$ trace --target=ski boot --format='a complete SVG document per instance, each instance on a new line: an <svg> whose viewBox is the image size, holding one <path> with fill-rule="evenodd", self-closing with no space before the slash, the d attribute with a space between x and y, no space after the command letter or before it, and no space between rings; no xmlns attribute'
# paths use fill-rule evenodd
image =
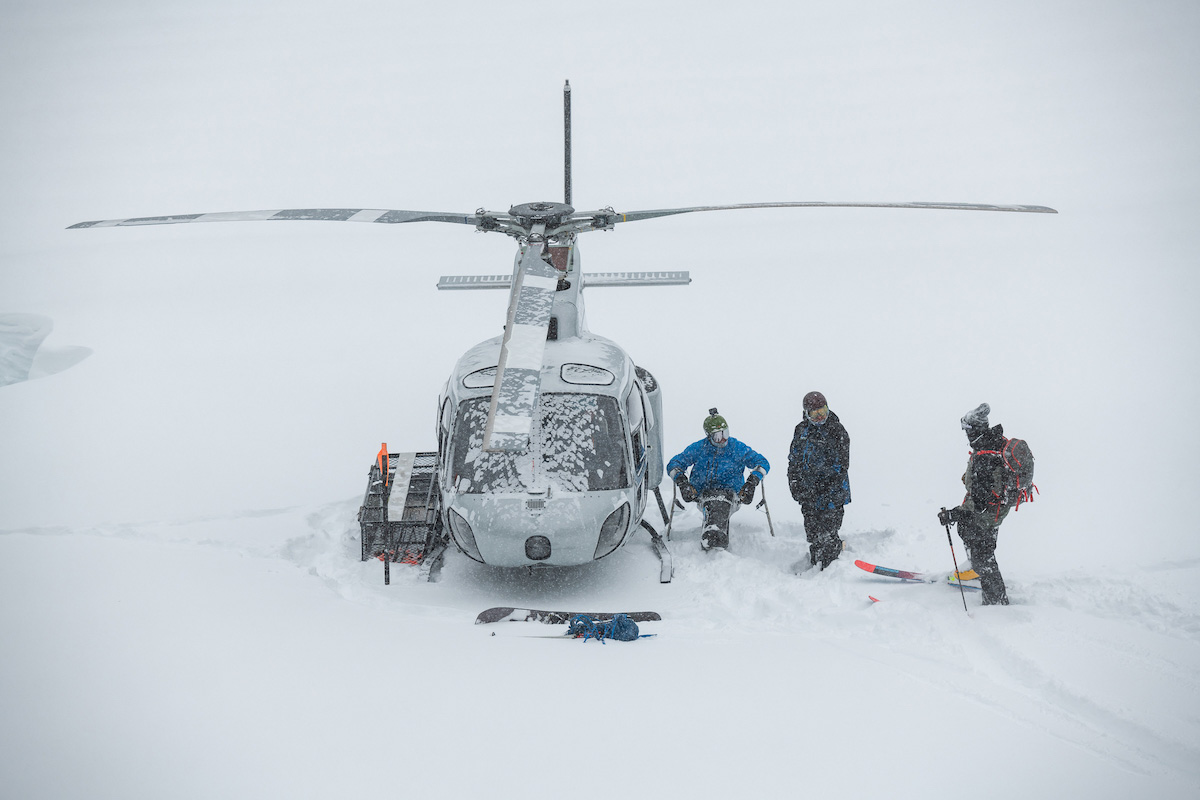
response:
<svg viewBox="0 0 1200 800"><path fill-rule="evenodd" d="M708 551L712 549L728 549L728 534L715 527L704 531L701 537L701 547L703 551Z"/></svg>

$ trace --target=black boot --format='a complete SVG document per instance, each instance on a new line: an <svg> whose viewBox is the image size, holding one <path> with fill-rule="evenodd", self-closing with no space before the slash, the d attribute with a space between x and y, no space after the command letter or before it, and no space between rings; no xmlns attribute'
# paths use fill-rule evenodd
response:
<svg viewBox="0 0 1200 800"><path fill-rule="evenodd" d="M727 498L723 497L717 498L711 498L703 501L704 519L704 532L702 536L702 548L707 549L712 547L727 548L729 541L729 532L731 505ZM704 545L707 538L707 546Z"/></svg>
<svg viewBox="0 0 1200 800"><path fill-rule="evenodd" d="M983 596L982 605L1009 605L1009 600L1006 593L1006 587L997 570L992 580L985 578L984 574L980 572L980 579Z"/></svg>
<svg viewBox="0 0 1200 800"><path fill-rule="evenodd" d="M844 547L844 542L835 533L831 540L827 541L823 547L821 559L821 570L826 568L841 555Z"/></svg>
<svg viewBox="0 0 1200 800"><path fill-rule="evenodd" d="M982 605L1008 605L1009 601L1006 592L1006 587L995 556L998 529L993 528L978 532L968 531L968 535L964 535L963 525L960 521L959 531L967 551L970 562L979 577L983 598Z"/></svg>

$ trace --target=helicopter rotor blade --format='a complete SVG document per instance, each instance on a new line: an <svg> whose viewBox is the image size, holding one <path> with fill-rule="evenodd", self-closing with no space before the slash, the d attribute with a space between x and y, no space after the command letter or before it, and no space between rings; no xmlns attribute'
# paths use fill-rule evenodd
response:
<svg viewBox="0 0 1200 800"><path fill-rule="evenodd" d="M1032 205L1006 205L930 202L852 202L798 201L799 202L755 203L646 210L615 214L615 222L626 222L703 211L769 208L832 207L847 208L901 208L1039 213L1058 213L1054 208Z"/></svg>
<svg viewBox="0 0 1200 800"><path fill-rule="evenodd" d="M207 222L292 220L315 221L363 222L389 224L416 222L443 222L478 226L480 219L477 214L459 214L440 212L376 209L286 209L273 210L205 213L106 220L82 222L71 225L68 229Z"/></svg>
<svg viewBox="0 0 1200 800"><path fill-rule="evenodd" d="M528 242L521 256L513 279L507 320L483 442L483 450L491 452L521 452L527 449L540 392L541 371L552 307L558 281L557 270L544 259L544 240L539 237Z"/></svg>

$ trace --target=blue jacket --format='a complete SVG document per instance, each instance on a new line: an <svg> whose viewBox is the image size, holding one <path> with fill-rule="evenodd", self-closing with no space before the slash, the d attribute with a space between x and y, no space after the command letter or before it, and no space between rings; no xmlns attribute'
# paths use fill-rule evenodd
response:
<svg viewBox="0 0 1200 800"><path fill-rule="evenodd" d="M834 510L851 502L848 474L850 459L848 434L835 413L831 411L825 425L814 425L806 419L796 426L793 440L789 452L788 479L793 498L804 506L817 510Z"/></svg>
<svg viewBox="0 0 1200 800"><path fill-rule="evenodd" d="M667 466L667 473L673 480L680 471L685 471L691 466L689 481L698 492L713 489L721 489L738 492L744 484L744 469L757 470L763 478L770 469L769 463L763 456L735 438L730 437L725 446L719 448L706 438L695 442L670 460Z"/></svg>

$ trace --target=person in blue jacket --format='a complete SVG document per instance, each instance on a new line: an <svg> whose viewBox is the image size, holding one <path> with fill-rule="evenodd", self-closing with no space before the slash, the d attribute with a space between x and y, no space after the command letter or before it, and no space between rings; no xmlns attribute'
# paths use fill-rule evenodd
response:
<svg viewBox="0 0 1200 800"><path fill-rule="evenodd" d="M667 466L667 473L677 485L683 502L700 502L704 518L701 546L705 550L728 547L730 516L740 504L752 503L756 487L770 469L767 459L739 440L730 437L726 421L713 407L704 422L705 438L692 444L670 460ZM744 477L745 470L751 470L748 478Z"/></svg>

